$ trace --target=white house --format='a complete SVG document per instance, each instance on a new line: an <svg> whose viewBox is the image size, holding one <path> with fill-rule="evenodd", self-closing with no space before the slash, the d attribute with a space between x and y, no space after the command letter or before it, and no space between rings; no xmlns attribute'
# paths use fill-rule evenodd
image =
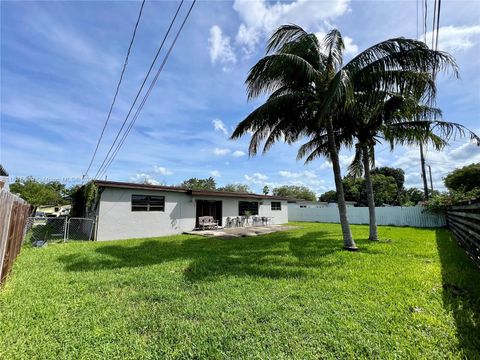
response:
<svg viewBox="0 0 480 360"><path fill-rule="evenodd" d="M271 223L276 224L288 223L288 208L286 198L248 193L240 193L204 190L193 190L177 187L106 181L94 181L99 190L96 203L96 241L151 237L176 234L195 229L198 225L198 218L202 216L212 216L219 221L219 226L224 226L229 218L240 216L244 215L247 210L253 215L270 218Z"/></svg>

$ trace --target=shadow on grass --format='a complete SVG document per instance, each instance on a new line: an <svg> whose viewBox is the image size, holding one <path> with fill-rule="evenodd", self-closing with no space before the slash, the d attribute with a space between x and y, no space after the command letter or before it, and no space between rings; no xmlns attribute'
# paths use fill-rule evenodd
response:
<svg viewBox="0 0 480 360"><path fill-rule="evenodd" d="M451 312L455 320L457 331L457 335L461 349L466 359L480 359L480 271L473 262L459 246L451 233L445 229L436 229L436 241L440 259L441 265L443 289L443 300L445 309Z"/></svg>
<svg viewBox="0 0 480 360"><path fill-rule="evenodd" d="M232 239L224 239L189 237L183 240L166 241L154 240L139 241L138 245L105 245L97 247L94 254L74 255L64 256L59 259L65 264L66 271L89 271L141 267L179 260L189 261L189 265L183 269L184 276L191 281L206 280L224 275L243 276L255 276L273 278L286 278L307 276L309 268L324 268L339 265L349 257L329 255L339 252L345 253L341 247L342 243L335 234L319 231L297 236L289 232L280 232L261 236Z"/></svg>

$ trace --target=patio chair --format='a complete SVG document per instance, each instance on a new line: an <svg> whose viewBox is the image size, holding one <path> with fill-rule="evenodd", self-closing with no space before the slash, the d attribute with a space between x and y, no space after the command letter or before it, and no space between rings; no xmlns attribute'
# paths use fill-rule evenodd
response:
<svg viewBox="0 0 480 360"><path fill-rule="evenodd" d="M237 219L233 218L227 217L226 220L226 226L227 228L231 228L235 226L236 220Z"/></svg>
<svg viewBox="0 0 480 360"><path fill-rule="evenodd" d="M201 227L203 231L205 228L210 229L219 227L218 226L218 220L213 220L215 219L211 216L204 216L198 218L199 222L199 227Z"/></svg>

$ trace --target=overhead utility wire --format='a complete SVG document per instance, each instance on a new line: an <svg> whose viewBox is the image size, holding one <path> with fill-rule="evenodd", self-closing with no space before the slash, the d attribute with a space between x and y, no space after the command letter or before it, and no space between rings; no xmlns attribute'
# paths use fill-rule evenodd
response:
<svg viewBox="0 0 480 360"><path fill-rule="evenodd" d="M101 141L110 118L118 94L128 62L129 57L133 44L136 34L137 30L142 14L145 2L145 0L143 0L140 9L136 23L134 29L131 40L130 41L125 59L119 80L117 84L115 93L106 119L101 132L100 136L98 140L93 154L87 169L83 176L84 179L87 175L92 165L98 150Z"/></svg>
<svg viewBox="0 0 480 360"><path fill-rule="evenodd" d="M114 160L119 151L126 139L129 134L146 102L158 79L178 39L195 4L197 0L193 0L193 1L173 41L164 58L164 59L151 83L149 88L144 97L133 118L123 136L121 140L104 169L102 170L101 175L103 175Z"/></svg>
<svg viewBox="0 0 480 360"><path fill-rule="evenodd" d="M162 41L151 64L143 81L136 95L132 105L129 110L114 140L96 174L93 179L97 179L98 174L100 173L112 151L125 126L132 111L138 99L149 76L152 70L161 51L175 21L180 10L184 0L182 0L179 5L174 16Z"/></svg>

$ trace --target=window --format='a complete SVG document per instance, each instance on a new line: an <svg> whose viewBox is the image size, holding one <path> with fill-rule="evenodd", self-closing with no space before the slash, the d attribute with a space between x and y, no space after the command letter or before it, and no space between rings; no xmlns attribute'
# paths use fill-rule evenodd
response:
<svg viewBox="0 0 480 360"><path fill-rule="evenodd" d="M165 211L165 197L163 196L136 195L132 195L131 204L132 202L132 211Z"/></svg>
<svg viewBox="0 0 480 360"><path fill-rule="evenodd" d="M239 216L244 216L247 211L251 214L249 215L258 215L258 202L239 201Z"/></svg>
<svg viewBox="0 0 480 360"><path fill-rule="evenodd" d="M273 202L272 200L271 205L271 210L274 211L281 210L281 202Z"/></svg>

